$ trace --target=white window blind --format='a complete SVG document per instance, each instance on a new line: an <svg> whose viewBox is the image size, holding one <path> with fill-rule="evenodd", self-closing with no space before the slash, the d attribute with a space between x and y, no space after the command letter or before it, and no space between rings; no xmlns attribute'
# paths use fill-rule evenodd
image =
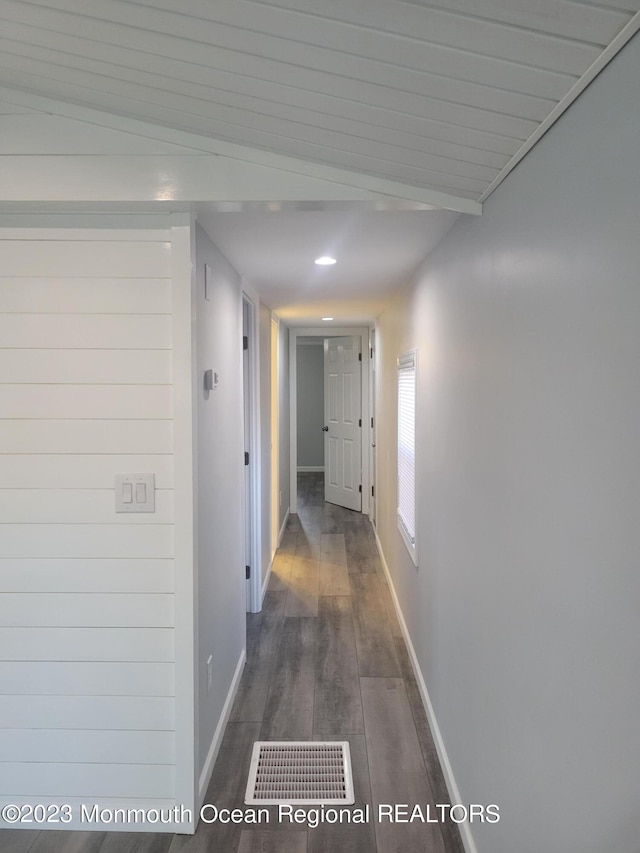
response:
<svg viewBox="0 0 640 853"><path fill-rule="evenodd" d="M417 355L415 350L401 355L398 360L398 526L415 564L417 563L415 507L415 493L416 471L415 440L416 382L416 369Z"/></svg>

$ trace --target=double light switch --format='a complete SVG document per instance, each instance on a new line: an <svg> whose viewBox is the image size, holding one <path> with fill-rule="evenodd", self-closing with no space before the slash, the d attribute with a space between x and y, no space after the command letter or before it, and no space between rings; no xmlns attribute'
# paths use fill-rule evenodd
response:
<svg viewBox="0 0 640 853"><path fill-rule="evenodd" d="M155 474L116 474L115 479L115 509L118 513L155 512Z"/></svg>

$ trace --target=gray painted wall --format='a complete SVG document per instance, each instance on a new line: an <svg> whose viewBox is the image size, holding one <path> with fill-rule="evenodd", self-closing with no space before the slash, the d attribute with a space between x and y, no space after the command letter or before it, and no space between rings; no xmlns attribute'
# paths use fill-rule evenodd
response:
<svg viewBox="0 0 640 853"><path fill-rule="evenodd" d="M239 277L201 228L197 225L196 238L197 285L197 359L198 391L197 413L198 485L198 561L197 584L198 619L199 737L199 769L202 769L240 657L245 645L245 583L244 579L242 497L244 472L243 467L242 349L241 328L241 286ZM216 390L206 393L201 382L205 368L219 372L219 384ZM210 302L204 299L204 264L210 264L213 274ZM207 659L210 653L213 657L213 689L207 696Z"/></svg>
<svg viewBox="0 0 640 853"><path fill-rule="evenodd" d="M324 435L322 428L324 421L324 351L322 342L311 344L297 344L297 372L296 376L297 396L297 467L324 467Z"/></svg>
<svg viewBox="0 0 640 853"><path fill-rule="evenodd" d="M594 853L638 850L637 814L640 797L640 570L640 454L639 331L640 309L640 39L637 35L487 202L482 218L462 217L424 264L412 290L381 317L377 328L378 370L379 532L463 802L496 803L502 808L500 824L472 826L479 853ZM396 356L414 345L419 351L417 528L419 532L419 567L415 569L397 532L395 520Z"/></svg>

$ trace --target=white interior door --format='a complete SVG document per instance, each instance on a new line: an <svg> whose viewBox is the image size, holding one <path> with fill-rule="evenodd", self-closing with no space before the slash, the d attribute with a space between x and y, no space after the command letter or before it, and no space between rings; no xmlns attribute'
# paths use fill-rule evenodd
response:
<svg viewBox="0 0 640 853"><path fill-rule="evenodd" d="M353 510L361 511L362 505L361 482L361 443L362 439L361 404L361 368L360 337L338 337L324 339L325 440L325 500Z"/></svg>

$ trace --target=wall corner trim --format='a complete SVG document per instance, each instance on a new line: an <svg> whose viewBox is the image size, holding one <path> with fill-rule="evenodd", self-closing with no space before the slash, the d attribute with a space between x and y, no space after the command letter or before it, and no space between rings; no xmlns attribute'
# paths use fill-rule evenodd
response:
<svg viewBox="0 0 640 853"><path fill-rule="evenodd" d="M233 705L239 686L246 660L246 649L243 648L219 719L210 746L199 780L199 807L203 805L206 792L220 748L226 725L229 719ZM197 829L197 819L193 830Z"/></svg>
<svg viewBox="0 0 640 853"><path fill-rule="evenodd" d="M451 803L462 803L460 792L456 783L436 716L408 629L399 602L383 549L376 529L372 524L376 543L395 609L407 648L429 724L431 729ZM469 824L465 822L458 825L465 853L478 853Z"/></svg>

